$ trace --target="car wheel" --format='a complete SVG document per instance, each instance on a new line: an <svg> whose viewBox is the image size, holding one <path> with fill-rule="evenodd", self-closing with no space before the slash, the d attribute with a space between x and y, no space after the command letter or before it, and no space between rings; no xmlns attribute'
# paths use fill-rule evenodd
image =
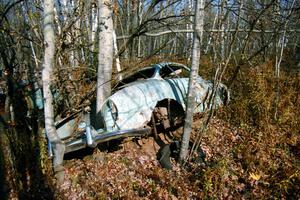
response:
<svg viewBox="0 0 300 200"><path fill-rule="evenodd" d="M171 158L174 158L176 161L179 155L180 149L180 143L179 141L175 141L173 142L165 145L160 148L157 154L157 158L162 167L166 169L171 170L172 168L172 163Z"/></svg>

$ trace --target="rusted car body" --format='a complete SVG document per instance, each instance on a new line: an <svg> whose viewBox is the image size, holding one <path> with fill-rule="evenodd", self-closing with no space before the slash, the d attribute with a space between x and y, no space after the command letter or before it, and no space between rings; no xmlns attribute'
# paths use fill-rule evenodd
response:
<svg viewBox="0 0 300 200"><path fill-rule="evenodd" d="M113 93L104 103L101 110L101 128L96 128L99 121L91 122L96 120L87 112L83 112L65 120L57 124L57 131L59 136L66 145L66 153L81 149L88 146L93 147L100 143L114 139L128 137L133 137L146 135L151 133L151 129L149 125L154 116L161 115L160 120L165 128L169 128L176 125L176 118L179 115L184 116L184 111L186 107L186 99L188 88L188 79L189 69L185 66L181 64L169 62L165 62L149 66L131 75L124 79L116 85L116 89ZM210 101L210 95L214 87L212 82L204 80L200 76L197 78L196 91L196 99L197 105L194 112L204 112L212 106L216 108L225 104L229 99L229 93L225 85L221 84L217 87L214 100ZM176 113L172 118L170 113ZM49 151L51 152L51 145Z"/></svg>

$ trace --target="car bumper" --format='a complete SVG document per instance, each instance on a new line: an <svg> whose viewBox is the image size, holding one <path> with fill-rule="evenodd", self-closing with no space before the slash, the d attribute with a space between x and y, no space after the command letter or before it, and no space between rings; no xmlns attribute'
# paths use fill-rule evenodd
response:
<svg viewBox="0 0 300 200"><path fill-rule="evenodd" d="M138 137L142 136L149 135L151 132L150 128L143 128L141 129L140 129L118 130L110 132L100 132L96 135L95 136L91 136L91 134L86 132L82 136L81 138L77 138L73 140L66 142L65 143L66 148L65 150L65 154L68 153L82 149L88 147L92 147L92 148L96 147L99 143L101 143L117 139L128 137ZM53 155L53 152L51 142L50 143L48 139L48 152L50 157L54 156Z"/></svg>

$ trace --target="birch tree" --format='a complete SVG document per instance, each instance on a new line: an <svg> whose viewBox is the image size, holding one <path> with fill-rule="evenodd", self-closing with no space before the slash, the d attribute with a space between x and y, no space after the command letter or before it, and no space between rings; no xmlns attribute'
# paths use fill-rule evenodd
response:
<svg viewBox="0 0 300 200"><path fill-rule="evenodd" d="M99 26L100 30L99 35L99 50L98 61L97 84L97 98L96 113L99 113L102 105L106 98L110 95L111 91L111 77L112 73L113 55L113 31L112 6L112 0L99 0Z"/></svg>
<svg viewBox="0 0 300 200"><path fill-rule="evenodd" d="M185 124L184 125L182 142L179 159L182 164L187 157L188 151L190 137L190 134L192 130L193 118L193 112L195 105L195 91L196 81L198 74L199 63L200 57L200 47L203 31L204 6L204 0L197 0L196 3L195 9L194 28L193 45L192 52L192 64L189 79L187 99L186 108Z"/></svg>
<svg viewBox="0 0 300 200"><path fill-rule="evenodd" d="M93 4L92 2L91 18L90 39L92 44L90 48L91 52L93 53L95 50L96 39L96 35L98 27L98 14L96 2L94 2ZM92 59L91 60L92 63L94 63L94 56L95 55L91 54Z"/></svg>
<svg viewBox="0 0 300 200"><path fill-rule="evenodd" d="M64 145L58 136L56 130L54 122L53 97L50 88L54 61L55 51L55 45L54 22L54 4L53 0L45 0L44 3L44 30L43 28L44 36L45 49L44 56L44 65L42 71L43 90L44 98L44 104L45 126L46 132L50 142L53 147L54 157L53 164L55 172L59 172L63 171L62 162L63 164L63 157L65 149Z"/></svg>

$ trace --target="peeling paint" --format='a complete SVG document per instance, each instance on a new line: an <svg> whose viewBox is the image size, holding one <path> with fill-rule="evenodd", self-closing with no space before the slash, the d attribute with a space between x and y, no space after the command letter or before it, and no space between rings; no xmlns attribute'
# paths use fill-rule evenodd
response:
<svg viewBox="0 0 300 200"><path fill-rule="evenodd" d="M146 68L147 70L141 70L141 74L138 72L128 79L123 79L126 85L122 84L118 91L117 91L106 100L102 106L101 113L104 124L103 129L96 131L92 128L92 134L94 138L105 138L107 141L111 136L112 140L116 136L128 136L131 130L136 133L137 130L141 130L145 128L145 125L149 123L153 112L158 103L166 99L176 101L185 111L186 105L186 99L188 88L188 78L178 77L176 72L174 71L186 71L189 69L181 64L173 63L159 63ZM210 82L198 77L196 81L196 99L197 105L194 110L196 114L198 112L203 112L209 108L209 97L213 88L213 84ZM60 136L63 140L75 134L70 130L77 130L77 124L75 121L81 121L77 119L71 119L57 129ZM225 85L221 84L217 87L216 97L214 103L214 108L222 105L228 101L229 93ZM85 139L76 137L73 142L69 140L69 150L83 148L85 147ZM83 133L77 133L77 135L84 135L84 130ZM164 119L164 123L167 123L168 119ZM167 73L172 74L169 78ZM144 80L139 80L141 76ZM75 147L70 147L71 143ZM148 69L154 68L154 70L148 70ZM153 72L153 74L149 74L148 72ZM159 76L163 74L164 77ZM174 73L177 77L173 76ZM148 74L142 74L144 72Z"/></svg>

